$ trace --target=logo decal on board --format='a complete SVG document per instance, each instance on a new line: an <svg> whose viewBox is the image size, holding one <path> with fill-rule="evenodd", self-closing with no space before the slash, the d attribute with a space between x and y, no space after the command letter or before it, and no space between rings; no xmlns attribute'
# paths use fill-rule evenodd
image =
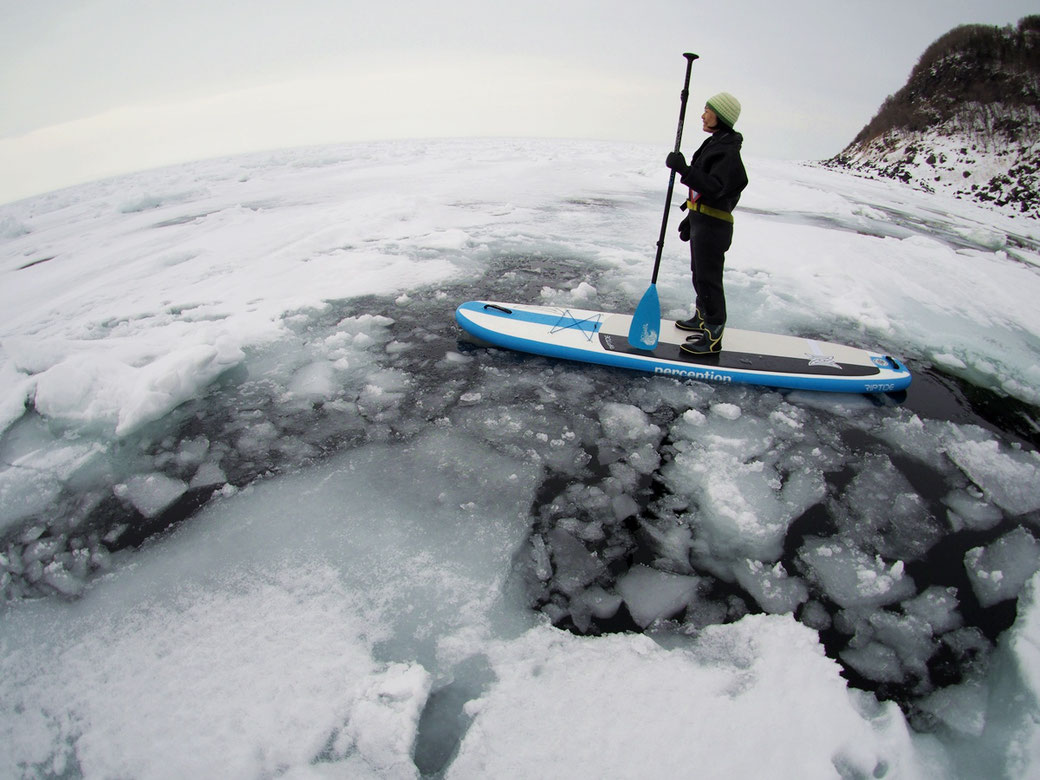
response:
<svg viewBox="0 0 1040 780"><path fill-rule="evenodd" d="M808 364L810 367L823 366L839 369L840 367L833 356L819 354L805 353L805 355L808 359Z"/></svg>
<svg viewBox="0 0 1040 780"><path fill-rule="evenodd" d="M639 338L640 343L647 349L652 349L656 344L658 340L658 335L657 331L651 330L648 324L644 323L643 325L642 332Z"/></svg>

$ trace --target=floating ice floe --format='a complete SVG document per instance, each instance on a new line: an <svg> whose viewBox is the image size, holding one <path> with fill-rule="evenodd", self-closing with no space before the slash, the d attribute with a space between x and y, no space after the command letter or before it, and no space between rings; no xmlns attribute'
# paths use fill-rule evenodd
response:
<svg viewBox="0 0 1040 780"><path fill-rule="evenodd" d="M988 546L973 548L966 553L964 563L970 581L976 596L983 607L989 607L1003 600L1016 597L1025 584L1040 567L1040 542L1026 529L1019 527L1007 533Z"/></svg>
<svg viewBox="0 0 1040 780"><path fill-rule="evenodd" d="M915 593L914 582L905 574L905 566L902 561L887 562L878 555L872 556L860 549L840 540L824 539L807 540L799 555L808 568L811 577L834 602L843 607L874 607L894 603L909 597Z"/></svg>

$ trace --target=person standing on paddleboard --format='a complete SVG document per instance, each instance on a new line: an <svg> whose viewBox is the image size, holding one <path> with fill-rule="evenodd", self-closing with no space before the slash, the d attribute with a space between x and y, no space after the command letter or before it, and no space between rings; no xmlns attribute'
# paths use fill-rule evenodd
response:
<svg viewBox="0 0 1040 780"><path fill-rule="evenodd" d="M668 153L665 165L680 175L680 181L690 189L690 196L683 208L690 212L679 225L679 238L690 243L693 284L696 297L694 315L690 319L677 321L675 326L692 333L681 348L688 353L703 355L721 352L722 337L727 317L723 280L724 255L731 245L733 233L733 211L749 181L740 155L743 136L733 129L741 110L740 102L731 94L723 92L710 98L706 103L702 119L704 131L711 134L693 155L688 166L681 152Z"/></svg>

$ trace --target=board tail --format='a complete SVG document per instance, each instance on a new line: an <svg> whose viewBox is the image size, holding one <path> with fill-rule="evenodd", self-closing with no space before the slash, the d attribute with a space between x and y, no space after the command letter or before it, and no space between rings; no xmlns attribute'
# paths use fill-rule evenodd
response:
<svg viewBox="0 0 1040 780"><path fill-rule="evenodd" d="M656 285L651 283L641 300L632 318L628 336L628 341L633 348L645 350L653 350L657 345L659 339L661 320L660 305Z"/></svg>

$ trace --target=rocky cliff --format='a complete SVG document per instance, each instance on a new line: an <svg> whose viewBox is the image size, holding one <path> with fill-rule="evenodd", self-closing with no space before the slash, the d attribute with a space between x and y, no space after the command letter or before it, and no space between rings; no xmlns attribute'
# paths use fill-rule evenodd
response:
<svg viewBox="0 0 1040 780"><path fill-rule="evenodd" d="M1000 27L973 25L959 26L937 40L924 52L903 88L886 100L876 115L843 151L823 164L871 175L893 178L925 190L945 192L1040 219L1040 15L1023 18L1016 26Z"/></svg>

